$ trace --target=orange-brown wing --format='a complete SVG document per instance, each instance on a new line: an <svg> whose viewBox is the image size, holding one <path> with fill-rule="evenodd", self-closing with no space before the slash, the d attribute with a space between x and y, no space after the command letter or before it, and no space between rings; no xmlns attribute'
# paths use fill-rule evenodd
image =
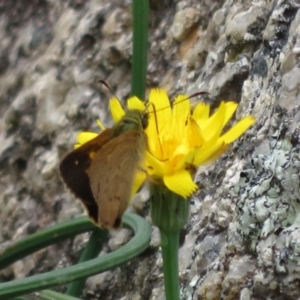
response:
<svg viewBox="0 0 300 300"><path fill-rule="evenodd" d="M124 212L128 206L130 199L134 176L140 162L143 157L145 149L145 136L143 131L128 131L114 138L107 143L97 152L87 170L90 180L92 192L98 206L98 219L94 221L103 228L114 229L119 228L121 224L121 219ZM93 213L89 212L90 216Z"/></svg>
<svg viewBox="0 0 300 300"><path fill-rule="evenodd" d="M106 129L99 135L95 138L69 153L62 161L60 165L60 172L64 182L74 195L80 199L88 212L90 217L96 222L98 219L98 207L95 200L91 189L90 180L88 175L86 171L92 163L92 156L96 153L101 150L104 145L110 141L111 137L111 129Z"/></svg>

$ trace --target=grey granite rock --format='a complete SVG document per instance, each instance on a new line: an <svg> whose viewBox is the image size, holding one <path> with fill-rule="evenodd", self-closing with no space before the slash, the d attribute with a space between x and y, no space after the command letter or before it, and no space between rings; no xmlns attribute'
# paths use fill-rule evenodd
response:
<svg viewBox="0 0 300 300"><path fill-rule="evenodd" d="M204 300L231 299L251 300L266 299L291 300L300 298L299 283L300 242L299 223L299 163L300 130L299 95L299 42L300 2L296 0L214 1L179 0L175 1L150 1L151 11L149 42L148 89L157 86L164 87L172 97L179 93L192 94L204 90L211 94L204 99L216 107L221 100L234 100L240 104L232 122L252 113L257 122L245 135L232 145L231 149L212 165L201 167L196 179L201 189L192 199L190 221L186 228L185 240L180 251L180 274L182 299ZM84 213L81 204L66 190L59 177L57 168L59 160L72 148L77 132L84 130L98 130L95 120L100 119L108 126L112 123L107 108L110 94L98 81L106 80L121 100L127 97L130 90L131 46L131 7L129 2L96 0L84 1L61 1L15 1L14 6L8 1L0 1L0 174L0 247L40 229ZM83 299L164 299L163 290L162 263L158 233L156 229L153 234L150 249L142 256L114 270L89 278ZM82 248L88 237L83 234L68 244L52 247L1 272L1 280L24 277L31 273L69 265ZM132 209L147 217L148 205L143 196L136 199ZM112 238L103 253L126 242L127 233Z"/></svg>

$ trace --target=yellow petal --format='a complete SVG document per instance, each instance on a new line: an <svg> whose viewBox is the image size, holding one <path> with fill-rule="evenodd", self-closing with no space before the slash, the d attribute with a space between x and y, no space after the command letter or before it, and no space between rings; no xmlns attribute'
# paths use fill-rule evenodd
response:
<svg viewBox="0 0 300 300"><path fill-rule="evenodd" d="M226 143L226 144L231 143L241 136L255 121L255 120L252 116L248 116L241 120L237 123L220 138Z"/></svg>
<svg viewBox="0 0 300 300"><path fill-rule="evenodd" d="M146 175L145 171L139 170L137 170L134 180L131 192L131 198L135 195L145 180L146 179Z"/></svg>
<svg viewBox="0 0 300 300"><path fill-rule="evenodd" d="M170 115L171 117L171 108L169 98L165 90L161 89L153 89L150 91L149 98L149 103L153 103L156 109L157 110L161 110Z"/></svg>
<svg viewBox="0 0 300 300"><path fill-rule="evenodd" d="M115 123L118 123L125 114L124 110L119 100L115 97L113 98L111 98L109 102L111 114L113 119Z"/></svg>
<svg viewBox="0 0 300 300"><path fill-rule="evenodd" d="M151 175L162 177L163 175L168 173L167 164L164 162L162 162L154 157L154 156L147 151L146 152L145 156L146 158L146 162L147 172Z"/></svg>
<svg viewBox="0 0 300 300"><path fill-rule="evenodd" d="M223 143L217 150L213 152L211 156L207 159L205 163L208 163L214 161L216 159L228 150L229 146L228 144Z"/></svg>
<svg viewBox="0 0 300 300"><path fill-rule="evenodd" d="M173 135L180 141L184 138L186 138L186 131L188 124L190 116L190 102L188 96L184 95L180 95L178 96L177 96L173 105L173 112L172 131Z"/></svg>
<svg viewBox="0 0 300 300"><path fill-rule="evenodd" d="M172 168L178 170L179 166L180 168L184 168L184 165L178 165L184 162L181 161L184 160L186 159L188 154L190 151L189 147L188 147L185 145L181 144L181 145L179 144L175 150L170 158Z"/></svg>
<svg viewBox="0 0 300 300"><path fill-rule="evenodd" d="M224 142L223 142L219 139L212 147L206 148L199 148L195 150L194 165L196 166L200 166L200 165L205 163L210 160L213 155L220 152L218 151L223 148L224 144Z"/></svg>
<svg viewBox="0 0 300 300"><path fill-rule="evenodd" d="M200 122L204 122L208 120L210 111L210 106L207 104L203 102L201 102L197 104L194 109L192 115L195 120L200 123Z"/></svg>
<svg viewBox="0 0 300 300"><path fill-rule="evenodd" d="M158 130L157 121L155 114L152 109L152 113L150 112L149 111L148 118L148 125L146 129L145 130L146 136L147 134L148 147L149 151L157 158L161 159L163 158L163 154L162 147ZM151 109L151 106L149 106L149 109Z"/></svg>
<svg viewBox="0 0 300 300"><path fill-rule="evenodd" d="M102 122L100 120L96 120L96 124L99 126L102 131L106 129Z"/></svg>
<svg viewBox="0 0 300 300"><path fill-rule="evenodd" d="M86 143L94 138L98 136L98 134L94 132L82 132L78 134L77 137L78 144L82 145Z"/></svg>
<svg viewBox="0 0 300 300"><path fill-rule="evenodd" d="M156 111L154 113L156 121L158 125L158 129L159 131L164 127L168 126L171 127L172 121L172 112L169 99L167 94L165 90L159 89L153 89L150 91L149 98L149 103L151 103L154 105L153 109ZM151 104L149 106L149 111L151 111Z"/></svg>
<svg viewBox="0 0 300 300"><path fill-rule="evenodd" d="M179 155L186 155L189 151L189 147L187 145L183 144L181 144L179 143L176 148L174 146L173 151L171 158L171 159L176 156Z"/></svg>
<svg viewBox="0 0 300 300"><path fill-rule="evenodd" d="M226 112L226 104L222 101L219 107L215 113L209 118L207 122L203 125L201 123L197 122L201 129L203 134L203 136L206 142L204 145L205 148L210 147L216 142L220 135L222 131Z"/></svg>
<svg viewBox="0 0 300 300"><path fill-rule="evenodd" d="M236 110L238 106L237 102L229 101L225 103L226 108L226 112L223 124L223 128L225 126Z"/></svg>
<svg viewBox="0 0 300 300"><path fill-rule="evenodd" d="M150 152L156 157L160 159L164 159L164 155L163 155L161 138L162 134L161 132L171 131L172 119L172 113L169 100L167 95L165 91L160 89L151 89L149 97L149 106L148 125L145 131L148 138L148 147Z"/></svg>
<svg viewBox="0 0 300 300"><path fill-rule="evenodd" d="M195 155L195 153L196 149L194 149L192 150L184 156L182 156L180 160L178 160L176 165L175 165L173 170L176 172L182 169L186 169L186 166L190 165L194 165Z"/></svg>
<svg viewBox="0 0 300 300"><path fill-rule="evenodd" d="M189 172L185 170L180 170L180 171L175 173L175 174L167 176L167 175L163 177L163 180L167 188L175 193L180 195L185 198L187 198L193 194L198 188L198 186L194 183L192 178Z"/></svg>
<svg viewBox="0 0 300 300"><path fill-rule="evenodd" d="M171 159L177 147L181 145L181 143L175 136L170 133L166 132L160 134L160 138L162 151L162 156L157 158L163 161ZM184 141L182 141L183 146L185 146L184 143Z"/></svg>
<svg viewBox="0 0 300 300"><path fill-rule="evenodd" d="M145 106L144 102L139 99L138 97L134 96L132 97L130 97L127 102L127 105L129 109L135 109L143 111L145 110Z"/></svg>
<svg viewBox="0 0 300 300"><path fill-rule="evenodd" d="M189 144L190 148L197 148L201 147L204 143L205 142L203 137L202 134L201 129L198 125L196 121L192 118L190 118L190 119L187 130L187 143Z"/></svg>

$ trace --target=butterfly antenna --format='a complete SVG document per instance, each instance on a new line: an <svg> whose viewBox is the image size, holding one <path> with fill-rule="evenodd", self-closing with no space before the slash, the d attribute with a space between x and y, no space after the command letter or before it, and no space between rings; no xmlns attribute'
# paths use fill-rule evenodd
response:
<svg viewBox="0 0 300 300"><path fill-rule="evenodd" d="M99 82L103 84L111 93L112 94L117 98L117 97L113 91L112 89L107 82L103 80L99 80Z"/></svg>
<svg viewBox="0 0 300 300"><path fill-rule="evenodd" d="M117 96L113 91L112 89L107 82L103 80L99 80L98 82L102 83L110 92L117 100L118 98L118 100L125 111L128 109L126 107L125 108L123 104Z"/></svg>
<svg viewBox="0 0 300 300"><path fill-rule="evenodd" d="M188 99L190 99L194 97L196 97L202 95L210 95L210 93L208 92L198 92L194 94L193 94L188 97Z"/></svg>
<svg viewBox="0 0 300 300"><path fill-rule="evenodd" d="M183 100L177 102L176 104L178 104L182 102L190 99L201 95L206 95L211 93L208 92L198 92L194 94L193 94L190 96L189 96L184 99L181 99ZM163 110L169 107L165 107L163 108L158 109L160 110L156 110L156 112L159 111ZM174 103L171 104L174 105Z"/></svg>
<svg viewBox="0 0 300 300"><path fill-rule="evenodd" d="M146 105L150 106L148 105L152 105L153 109L154 116L155 118L155 122L157 134L159 142L161 153L163 153L163 151L161 143L159 136L159 132L157 118L156 109L154 103L149 103Z"/></svg>

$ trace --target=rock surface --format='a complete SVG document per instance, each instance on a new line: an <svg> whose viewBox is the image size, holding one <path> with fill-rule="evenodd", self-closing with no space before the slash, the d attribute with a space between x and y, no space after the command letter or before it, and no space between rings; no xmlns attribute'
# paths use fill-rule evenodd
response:
<svg viewBox="0 0 300 300"><path fill-rule="evenodd" d="M215 108L221 100L235 100L240 104L234 122L251 113L256 119L256 124L231 147L230 151L212 165L202 168L197 179L201 188L192 200L191 214L184 243L180 252L180 272L182 299L235 299L248 300L267 299L290 300L299 298L300 260L300 156L299 70L300 36L300 0L214 1L179 0L173 1L151 2L151 14L149 38L149 59L147 83L149 88L159 86L165 88L171 97L179 93L191 94L205 90L211 94L208 100ZM127 97L130 89L131 41L131 2L95 0L45 1L0 1L0 173L0 247L48 226L73 218L83 213L81 205L64 187L60 180L57 168L60 160L72 147L77 133L83 130L97 130L95 120L100 119L109 127L111 121L106 109L110 94L98 81L105 79L121 100ZM157 232L154 231L150 252L114 270L89 278L83 299L163 299L162 261ZM87 240L87 236L83 235L70 242L47 248L13 265L0 273L2 281L69 265ZM107 246L115 248L127 240L128 231L111 238ZM138 202L134 205L147 214L145 202Z"/></svg>

